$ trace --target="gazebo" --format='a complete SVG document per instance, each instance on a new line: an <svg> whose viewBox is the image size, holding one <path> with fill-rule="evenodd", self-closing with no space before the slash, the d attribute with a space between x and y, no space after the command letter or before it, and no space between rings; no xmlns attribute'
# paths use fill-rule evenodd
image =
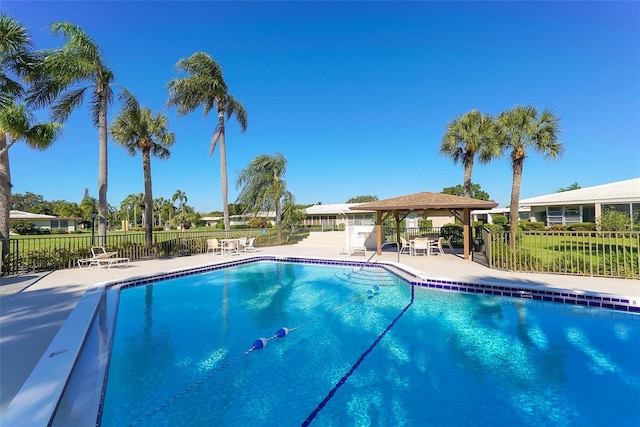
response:
<svg viewBox="0 0 640 427"><path fill-rule="evenodd" d="M412 212L420 212L444 210L452 213L463 224L464 242L463 254L465 259L470 259L471 236L471 210L491 209L499 205L494 202L440 193L421 192L413 194L366 203L351 207L352 210L367 210L376 212L377 247L380 254L383 238L382 225L392 214L396 222L396 241L400 242L400 222Z"/></svg>

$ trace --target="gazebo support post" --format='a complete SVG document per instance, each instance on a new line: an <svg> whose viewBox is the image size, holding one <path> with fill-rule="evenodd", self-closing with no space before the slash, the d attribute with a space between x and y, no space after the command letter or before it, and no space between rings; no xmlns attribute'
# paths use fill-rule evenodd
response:
<svg viewBox="0 0 640 427"><path fill-rule="evenodd" d="M383 238L383 229L382 224L383 222L382 217L383 211L377 211L376 214L376 218L377 250L377 255L381 255L381 249Z"/></svg>
<svg viewBox="0 0 640 427"><path fill-rule="evenodd" d="M470 215L471 210L468 208L463 208L463 216L462 220L463 226L464 246L463 250L464 254L464 259L470 259L470 251L472 238L471 227L470 228L471 220L471 213Z"/></svg>

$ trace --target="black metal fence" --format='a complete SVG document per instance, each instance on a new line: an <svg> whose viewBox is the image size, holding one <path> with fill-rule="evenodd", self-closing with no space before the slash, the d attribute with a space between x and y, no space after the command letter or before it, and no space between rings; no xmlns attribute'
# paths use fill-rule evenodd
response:
<svg viewBox="0 0 640 427"><path fill-rule="evenodd" d="M484 228L483 233L484 250L490 267L503 270L527 272L555 273L559 274L627 278L636 279L640 278L640 261L639 257L640 239L640 232L583 232L561 231L518 231L513 235L507 231L490 231Z"/></svg>
<svg viewBox="0 0 640 427"><path fill-rule="evenodd" d="M275 229L241 229L227 231L214 229L210 230L179 231L153 232L153 244L146 248L144 232L135 232L123 234L107 234L104 244L99 244L97 236L95 240L96 245L103 246L106 251L116 251L119 257L128 257L132 261L136 260L175 256L186 256L205 253L207 249L207 238L219 238L255 237L254 246L271 246L295 243L309 234L307 229L281 230L280 235ZM77 267L78 259L91 258L92 236L56 235L11 238L0 242L0 249L9 247L3 253L1 268L2 275L13 275L36 271L44 271Z"/></svg>

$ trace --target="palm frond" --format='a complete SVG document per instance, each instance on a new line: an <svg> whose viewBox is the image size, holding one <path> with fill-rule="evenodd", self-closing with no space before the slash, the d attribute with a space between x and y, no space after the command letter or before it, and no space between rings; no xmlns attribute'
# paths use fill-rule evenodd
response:
<svg viewBox="0 0 640 427"><path fill-rule="evenodd" d="M40 123L35 125L26 133L25 138L27 145L31 148L39 150L45 150L58 139L62 131L62 127L61 123L51 122L49 123Z"/></svg>
<svg viewBox="0 0 640 427"><path fill-rule="evenodd" d="M221 136L221 127L217 126L214 131L214 133L211 139L210 151L209 152L209 158L212 155Z"/></svg>
<svg viewBox="0 0 640 427"><path fill-rule="evenodd" d="M228 94L227 101L227 119L229 119L234 116L235 116L239 123L243 133L247 130L248 120L247 113L242 104L238 101L232 96Z"/></svg>
<svg viewBox="0 0 640 427"><path fill-rule="evenodd" d="M72 111L83 102L86 91L89 87L81 87L64 93L52 107L52 116L54 120L63 122L67 120Z"/></svg>
<svg viewBox="0 0 640 427"><path fill-rule="evenodd" d="M121 103L124 104L122 108L124 110L140 110L140 105L136 97L126 88L122 88L119 93L118 98Z"/></svg>

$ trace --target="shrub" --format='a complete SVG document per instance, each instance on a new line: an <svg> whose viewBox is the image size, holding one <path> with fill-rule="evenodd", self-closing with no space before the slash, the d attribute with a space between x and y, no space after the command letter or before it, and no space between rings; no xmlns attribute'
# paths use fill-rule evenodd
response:
<svg viewBox="0 0 640 427"><path fill-rule="evenodd" d="M507 216L503 215L496 215L495 217L494 215L492 222L496 225L500 225L505 229L508 224L509 221Z"/></svg>
<svg viewBox="0 0 640 427"><path fill-rule="evenodd" d="M544 223L540 222L523 221L519 221L518 225L521 230L526 231L541 231L546 230L546 227Z"/></svg>
<svg viewBox="0 0 640 427"><path fill-rule="evenodd" d="M420 219L419 222L419 228L422 229L432 229L433 227L433 221L430 219Z"/></svg>
<svg viewBox="0 0 640 427"><path fill-rule="evenodd" d="M596 231L596 224L594 223L589 222L585 222L583 223L577 223L569 225L568 228L571 231Z"/></svg>
<svg viewBox="0 0 640 427"><path fill-rule="evenodd" d="M629 215L624 213L613 210L609 210L601 215L597 220L599 230L604 231L624 231L631 230L631 221Z"/></svg>
<svg viewBox="0 0 640 427"><path fill-rule="evenodd" d="M495 224L485 224L484 227L490 231L494 232L499 231L505 231L504 227L503 225Z"/></svg>
<svg viewBox="0 0 640 427"><path fill-rule="evenodd" d="M440 229L440 235L446 239L453 235L455 240L463 238L463 226L460 224L449 223L444 225Z"/></svg>
<svg viewBox="0 0 640 427"><path fill-rule="evenodd" d="M11 223L10 228L12 232L22 235L32 235L39 234L39 230L36 227L34 223L29 221L24 220L20 220Z"/></svg>
<svg viewBox="0 0 640 427"><path fill-rule="evenodd" d="M560 224L555 224L549 227L549 231L568 231L568 226Z"/></svg>
<svg viewBox="0 0 640 427"><path fill-rule="evenodd" d="M66 234L67 232L67 230L63 228L55 228L51 230L51 234Z"/></svg>

